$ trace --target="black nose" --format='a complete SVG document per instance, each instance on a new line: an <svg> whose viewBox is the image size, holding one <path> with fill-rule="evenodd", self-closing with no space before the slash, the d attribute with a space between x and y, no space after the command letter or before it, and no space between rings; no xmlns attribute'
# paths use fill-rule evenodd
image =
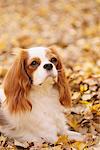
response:
<svg viewBox="0 0 100 150"><path fill-rule="evenodd" d="M47 63L49 64L46 64L42 67L45 69L49 71L52 70L53 66L51 63Z"/></svg>

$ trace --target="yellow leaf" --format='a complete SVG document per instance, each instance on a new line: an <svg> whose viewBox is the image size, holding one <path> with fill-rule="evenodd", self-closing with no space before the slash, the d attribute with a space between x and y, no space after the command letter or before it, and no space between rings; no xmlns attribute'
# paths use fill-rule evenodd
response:
<svg viewBox="0 0 100 150"><path fill-rule="evenodd" d="M86 105L87 107L91 107L92 105L92 103L87 101L79 101L80 103Z"/></svg>
<svg viewBox="0 0 100 150"><path fill-rule="evenodd" d="M95 104L97 105L94 105L90 108L95 111L96 111L100 109L100 104Z"/></svg>
<svg viewBox="0 0 100 150"><path fill-rule="evenodd" d="M5 144L7 137L5 137L1 135L0 138L0 145L3 146Z"/></svg>
<svg viewBox="0 0 100 150"><path fill-rule="evenodd" d="M68 142L68 137L65 135L63 135L59 137L57 142L54 144L62 144L66 145Z"/></svg>
<svg viewBox="0 0 100 150"><path fill-rule="evenodd" d="M73 121L69 123L72 128L73 126L74 130L75 128L76 130L78 125L76 120L74 119Z"/></svg>
<svg viewBox="0 0 100 150"><path fill-rule="evenodd" d="M78 150L83 150L85 148L86 144L82 142L78 142L80 141L74 143L73 142L72 147Z"/></svg>
<svg viewBox="0 0 100 150"><path fill-rule="evenodd" d="M75 117L71 116L70 115L68 119L68 123L73 129L77 130L79 126L77 120L76 121Z"/></svg>
<svg viewBox="0 0 100 150"><path fill-rule="evenodd" d="M89 89L89 85L86 83L82 83L84 84L80 84L80 92L82 93L88 90Z"/></svg>

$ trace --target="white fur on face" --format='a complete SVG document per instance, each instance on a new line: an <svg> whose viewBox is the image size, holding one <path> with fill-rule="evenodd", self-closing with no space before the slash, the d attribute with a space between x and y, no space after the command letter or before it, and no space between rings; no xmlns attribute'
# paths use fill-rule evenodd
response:
<svg viewBox="0 0 100 150"><path fill-rule="evenodd" d="M31 48L28 50L30 59L35 58L33 57L38 57L41 61L41 63L38 68L37 68L33 74L33 83L34 85L38 85L43 84L43 83L48 77L52 77L55 81L55 78L57 81L57 76L58 74L56 68L52 62L53 68L51 71L48 71L42 67L46 64L51 63L46 56L46 52L48 51L48 48L44 47L33 47L35 48Z"/></svg>

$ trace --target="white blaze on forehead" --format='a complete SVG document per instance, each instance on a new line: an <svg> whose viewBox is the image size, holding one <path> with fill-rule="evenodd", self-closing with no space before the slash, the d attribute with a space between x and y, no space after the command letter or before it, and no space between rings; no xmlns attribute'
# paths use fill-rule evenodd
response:
<svg viewBox="0 0 100 150"><path fill-rule="evenodd" d="M38 57L42 60L46 59L46 51L49 49L45 47L34 47L29 49L28 50L28 51L30 59L34 57Z"/></svg>

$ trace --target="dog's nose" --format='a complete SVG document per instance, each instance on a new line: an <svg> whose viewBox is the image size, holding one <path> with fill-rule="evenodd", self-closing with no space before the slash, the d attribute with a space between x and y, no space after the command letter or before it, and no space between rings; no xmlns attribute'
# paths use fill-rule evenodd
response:
<svg viewBox="0 0 100 150"><path fill-rule="evenodd" d="M42 67L45 69L49 71L52 70L53 66L51 63L47 63L49 64L46 64Z"/></svg>

